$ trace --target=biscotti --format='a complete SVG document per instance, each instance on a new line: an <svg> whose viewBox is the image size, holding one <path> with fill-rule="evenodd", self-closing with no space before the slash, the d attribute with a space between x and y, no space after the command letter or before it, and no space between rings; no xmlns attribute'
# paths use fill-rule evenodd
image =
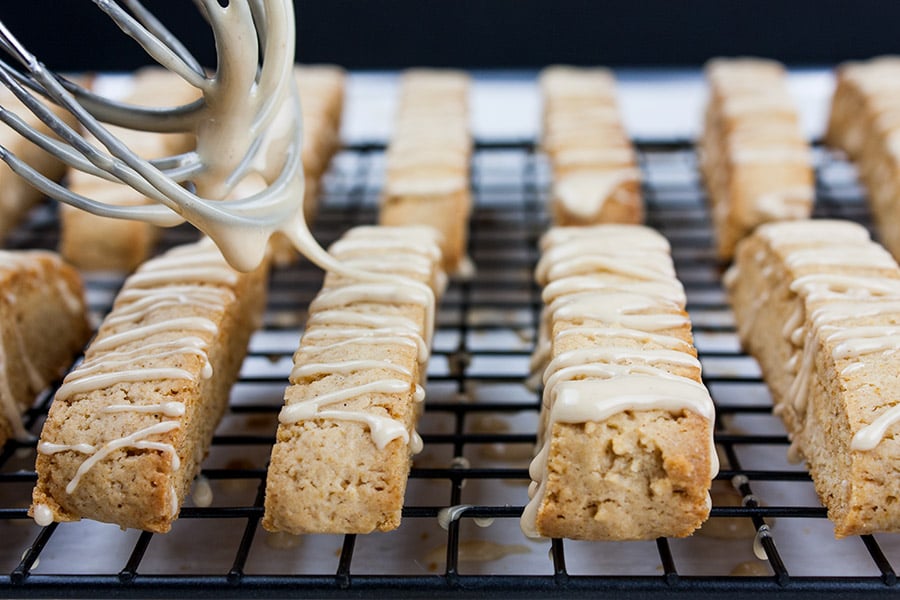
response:
<svg viewBox="0 0 900 600"><path fill-rule="evenodd" d="M826 143L842 150L855 162L860 181L866 187L870 210L874 218L879 239L895 257L900 256L900 156L897 151L900 134L900 85L900 57L884 57L865 62L842 64L837 73L837 84L833 99L826 136Z"/></svg>
<svg viewBox="0 0 900 600"><path fill-rule="evenodd" d="M900 103L896 99L900 84L900 56L884 56L867 61L843 63L839 66L836 73L836 86L833 96L825 138L827 145L843 150L851 160L859 160L866 146L872 142L870 136L874 133L888 134L900 117Z"/></svg>
<svg viewBox="0 0 900 600"><path fill-rule="evenodd" d="M101 217L66 204L60 204L60 252L67 261L83 270L109 270L130 272L150 256L159 238L159 228L146 222ZM173 72L158 67L142 69L133 76L129 90L120 101L131 104L149 107L169 107L187 104L199 98L200 92ZM162 133L138 131L117 127L107 127L134 152L146 160L155 159L188 151L195 144L193 135L184 133ZM105 180L71 168L68 174L68 186L72 192L112 205L130 206L147 204L151 201L129 186Z"/></svg>
<svg viewBox="0 0 900 600"><path fill-rule="evenodd" d="M636 540L689 535L707 518L710 508L709 489L718 467L712 436L714 405L700 378L701 369L693 343L683 288L675 276L667 241L655 231L636 225L553 228L542 238L542 256L535 276L543 288L544 309L541 340L536 353L536 366L543 374L544 387L537 454L531 465L530 500L521 518L525 535L590 540Z"/></svg>
<svg viewBox="0 0 900 600"><path fill-rule="evenodd" d="M216 424L227 407L230 387L238 375L250 334L259 323L264 303L267 265L247 274L234 271L208 238L200 242L176 248L143 264L126 282L85 355L84 361L65 378L52 403L37 449L37 479L30 513L40 525L86 518L154 532L169 530L208 450Z"/></svg>
<svg viewBox="0 0 900 600"><path fill-rule="evenodd" d="M23 424L22 414L34 401L38 393L45 389L52 380L61 375L88 341L91 331L88 321L81 279L74 269L64 264L56 254L44 251L0 251L0 322L0 447L10 438L24 441L33 438Z"/></svg>
<svg viewBox="0 0 900 600"><path fill-rule="evenodd" d="M390 530L399 526L411 455L421 450L421 440L414 430L424 396L423 387L435 316L435 298L445 285L436 231L425 227L365 227L353 229L331 247L330 253L345 265L377 275L374 280L359 280L328 273L322 290L310 305L307 326L296 354L268 472L263 525L267 530L293 533L365 533Z"/></svg>
<svg viewBox="0 0 900 600"><path fill-rule="evenodd" d="M387 150L385 179L379 214L379 224L391 226L421 224L433 227L442 233L442 252L445 271L455 273L463 267L468 237L468 220L471 209L469 166L472 148L468 105L469 79L465 73L452 71L410 70L403 75L394 130Z"/></svg>
<svg viewBox="0 0 900 600"><path fill-rule="evenodd" d="M0 166L0 231L0 237L5 237L45 195L11 170L4 161ZM0 128L0 145L46 178L57 182L67 173L65 164L19 134L10 127L4 126ZM32 129L46 136L55 137L48 126L36 116L6 87L0 86L0 106L16 116ZM50 102L47 107L68 125L74 127L75 121L71 114Z"/></svg>
<svg viewBox="0 0 900 600"><path fill-rule="evenodd" d="M314 222L318 209L318 199L322 177L326 171L332 158L339 148L341 120L343 111L345 76L343 69L332 65L298 65L294 71L301 103L303 134L302 160L305 180L304 203L304 213L308 223Z"/></svg>
<svg viewBox="0 0 900 600"><path fill-rule="evenodd" d="M700 164L710 204L718 257L730 261L736 243L761 223L806 218L811 214L814 197L814 181L811 152L801 128L798 113L788 91L784 67L773 61L758 59L714 59L705 68L710 91L703 131L699 144Z"/></svg>
<svg viewBox="0 0 900 600"><path fill-rule="evenodd" d="M805 459L819 496L834 524L837 537L885 531L900 531L900 481L895 474L900 447L900 415L898 411L897 352L900 348L900 268L884 249L870 240L867 230L856 224L839 221L802 221L764 225L739 245L734 265L725 279L744 347L756 358L772 394L775 413L781 415L791 441L791 457Z"/></svg>
<svg viewBox="0 0 900 600"><path fill-rule="evenodd" d="M641 179L635 152L622 123L618 108L614 75L608 69L555 66L544 69L540 77L540 86L543 102L543 130L541 147L549 160L553 177L551 193L551 211L555 225L585 225L605 223L639 223L643 221L644 210L641 192Z"/></svg>

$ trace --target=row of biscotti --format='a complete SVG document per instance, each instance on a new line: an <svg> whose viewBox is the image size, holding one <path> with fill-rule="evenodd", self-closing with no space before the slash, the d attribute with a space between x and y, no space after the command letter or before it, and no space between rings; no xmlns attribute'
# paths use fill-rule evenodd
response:
<svg viewBox="0 0 900 600"><path fill-rule="evenodd" d="M622 123L618 110L615 79L611 71L600 68L581 68L556 66L545 69L540 76L540 86L543 103L543 115L541 147L548 157L553 175L551 207L554 222L558 225L584 225L600 223L641 223L643 218L640 177L634 150Z"/></svg>
<svg viewBox="0 0 900 600"><path fill-rule="evenodd" d="M701 383L681 286L674 277L666 241L648 229L631 226L554 229L544 237L537 274L547 306L542 343L544 392L539 451L531 470L534 482L522 524L528 534L593 539L641 539L690 533L709 512L705 494L716 465L711 443L712 405ZM177 249L143 266L126 284L82 362L58 391L38 446L38 479L31 513L41 523L87 517L154 531L168 530L205 453L262 302L265 269L238 275L207 242ZM855 224L826 220L765 224L739 246L736 264L726 279L743 343L758 358L798 455L805 458L839 536L900 529L900 521L890 500L896 493L891 475L900 412L892 395L900 313L900 267ZM360 532L396 527L410 453L416 450L415 420L433 320L435 290L442 288L436 235L425 231L366 228L350 233L331 250L351 267L385 275L381 282L361 282L331 275L314 303L292 376L268 478L266 527L293 532ZM5 430L22 440L22 400L58 371L87 335L79 289L66 268L43 253L5 256L9 289L28 301L4 304L3 322L18 323L2 340L9 366L39 379L34 389L4 391ZM60 342L54 353L23 354L49 337Z"/></svg>
<svg viewBox="0 0 900 600"><path fill-rule="evenodd" d="M866 62L848 63L840 66L825 140L829 145L843 150L856 165L860 179L866 189L870 208L876 223L880 239L895 256L900 256L900 156L897 141L900 137L900 57L884 57Z"/></svg>
<svg viewBox="0 0 900 600"><path fill-rule="evenodd" d="M159 236L158 227L143 222L113 219L96 216L64 204L61 208L61 232L60 251L66 260L82 269L132 271L151 255ZM316 65L295 67L295 76L301 100L303 123L303 161L305 178L304 211L308 222L315 217L321 178L339 145L339 131L343 105L344 73L339 67ZM199 91L172 72L159 68L148 68L138 71L132 78L121 102L148 107L174 106L188 104L199 98ZM109 127L132 151L147 160L191 151L195 142L192 133L156 133ZM115 205L139 205L149 202L145 197L128 186L99 178L71 168L68 174L68 185L72 192ZM254 182L248 181L241 184L250 193Z"/></svg>
<svg viewBox="0 0 900 600"><path fill-rule="evenodd" d="M784 68L776 62L758 59L716 59L706 66L709 95L702 136L699 141L700 166L707 187L718 256L726 261L732 257L736 243L761 223L810 217L813 205L814 183L810 149L801 129L797 110L788 92Z"/></svg>
<svg viewBox="0 0 900 600"><path fill-rule="evenodd" d="M259 323L265 296L267 264L247 274L232 270L209 239L174 249L143 264L124 285L81 361L57 390L37 446L37 475L31 514L39 524L87 518L155 532L170 530L228 404L229 390L240 369L249 337ZM268 475L265 526L289 532L366 532L398 527L411 455L422 448L415 427L423 398L425 373L434 327L435 299L445 286L437 232L427 227L364 227L352 230L329 250L345 266L373 277L367 281L330 272L322 290L310 306L310 316L291 374ZM4 420L0 431L24 440L27 434L19 416L37 392L69 362L89 334L76 273L46 253L7 256L10 292L18 295L0 317L19 326L9 344L9 368L34 374L40 381L5 375L18 396L1 395ZM48 351L42 350L48 337L58 342ZM19 314L5 314L19 306Z"/></svg>
<svg viewBox="0 0 900 600"><path fill-rule="evenodd" d="M402 77L393 134L387 149L384 183L378 222L390 226L415 224L432 226L443 234L442 251L445 270L456 274L464 265L468 235L468 220L471 209L470 176L469 168L472 150L472 142L469 125L469 77L463 72L451 71L409 70Z"/></svg>

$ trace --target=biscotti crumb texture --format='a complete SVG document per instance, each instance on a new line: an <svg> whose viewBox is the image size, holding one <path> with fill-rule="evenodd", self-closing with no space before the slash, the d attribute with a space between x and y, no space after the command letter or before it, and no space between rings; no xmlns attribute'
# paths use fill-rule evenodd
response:
<svg viewBox="0 0 900 600"><path fill-rule="evenodd" d="M838 221L800 221L765 225L739 246L735 264L727 276L727 285L744 346L757 358L773 396L775 412L782 417L792 442L791 457L806 460L818 494L839 537L883 531L900 531L900 512L896 500L900 493L895 467L900 450L897 402L896 352L900 346L900 268L885 250L870 240L867 230L857 224Z"/></svg>
<svg viewBox="0 0 900 600"><path fill-rule="evenodd" d="M85 361L67 376L52 404L38 444L37 479L30 514L42 524L86 518L154 532L169 531L209 446L214 430L228 403L230 387L238 373L250 334L259 322L265 298L266 264L251 273L234 272L209 239L178 248L144 264L125 284L85 355Z"/></svg>
<svg viewBox="0 0 900 600"><path fill-rule="evenodd" d="M296 354L268 472L263 526L268 530L292 533L365 533L395 529L399 525L411 455L422 449L415 427L424 397L424 380L434 324L435 297L444 286L437 232L425 227L363 227L352 230L330 248L331 254L349 267L381 275L368 282L328 273L323 289L310 305L307 327Z"/></svg>
<svg viewBox="0 0 900 600"><path fill-rule="evenodd" d="M543 102L543 129L541 147L547 156L552 170L551 211L554 223L561 226L573 226L606 223L639 223L643 221L644 210L641 192L641 180L635 153L621 120L617 102L615 78L610 70L599 68L582 68L554 65L543 70L540 77L540 86Z"/></svg>
<svg viewBox="0 0 900 600"><path fill-rule="evenodd" d="M657 233L641 226L607 225L582 228L554 228L544 236L536 277L544 287L543 333L535 357L536 370L543 373L544 390L539 431L539 451L531 466L530 501L523 514L522 527L527 535L592 540L634 540L689 535L709 516L709 486L718 466L712 440L714 409L709 394L700 381L700 366L692 340L689 318L684 310L684 292L674 273L667 242Z"/></svg>
<svg viewBox="0 0 900 600"><path fill-rule="evenodd" d="M64 264L56 254L43 251L0 251L0 287L4 292L0 297L0 445L12 437L24 442L32 437L23 425L22 414L34 401L37 394L46 388L53 379L61 375L88 340L91 333L81 279L74 269Z"/></svg>
<svg viewBox="0 0 900 600"><path fill-rule="evenodd" d="M740 59L714 59L707 64L706 73L710 91L702 134L699 143L700 165L708 193L718 256L724 260L731 260L736 243L761 223L808 218L812 211L814 188L811 153L800 126L798 112L788 92L786 75L781 64L769 60L744 58Z"/></svg>

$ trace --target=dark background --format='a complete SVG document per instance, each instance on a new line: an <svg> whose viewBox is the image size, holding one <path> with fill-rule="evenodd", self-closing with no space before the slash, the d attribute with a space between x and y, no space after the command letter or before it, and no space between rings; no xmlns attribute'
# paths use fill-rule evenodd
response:
<svg viewBox="0 0 900 600"><path fill-rule="evenodd" d="M470 68L532 68L555 62L620 66L698 66L711 56L745 54L774 57L792 65L826 65L849 59L900 51L900 0L755 0L636 0L630 1L532 0L297 0L298 58L301 62L332 62L359 69L397 68L415 65L454 66ZM0 19L49 66L62 70L125 70L147 62L145 54L131 42L88 0L3 0L0 4ZM200 20L191 0L144 0L171 29L192 40L189 44L204 64L212 64L212 49L207 26Z"/></svg>

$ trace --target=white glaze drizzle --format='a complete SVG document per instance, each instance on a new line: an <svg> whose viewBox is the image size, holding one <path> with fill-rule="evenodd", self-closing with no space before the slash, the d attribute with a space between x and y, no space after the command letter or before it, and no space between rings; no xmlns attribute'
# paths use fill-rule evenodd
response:
<svg viewBox="0 0 900 600"><path fill-rule="evenodd" d="M85 361L67 376L56 397L57 402L77 402L81 394L132 382L177 379L196 381L197 375L179 362L186 356L194 356L201 360L199 376L206 379L213 375L207 352L209 341L218 331L216 323L204 315L169 318L168 313L176 306L204 314L222 311L236 298L231 287L237 283L237 275L209 239L193 244L177 248L158 258L149 261L127 280L111 312L102 325L98 337L88 349ZM161 421L109 441L98 447L82 443L66 445L43 441L38 445L38 453L50 455L62 452L74 452L87 455L66 487L66 492L72 495L85 474L95 465L116 451L125 448L152 450L171 456L172 470L178 470L181 461L173 444L147 439L179 429L187 408L182 401L148 403L114 403L101 408L102 414L129 413L159 415ZM170 514L174 516L179 510L178 495L173 487L169 492ZM170 366L164 364L170 360L177 361ZM159 335L167 338L152 339Z"/></svg>
<svg viewBox="0 0 900 600"><path fill-rule="evenodd" d="M897 272L897 264L884 249L871 241L866 230L859 225L834 221L821 223L815 221L762 226L758 233L774 251L779 252L788 268L802 273L791 282L790 290L798 295L797 306L783 327L782 334L795 348L787 366L793 377L788 388L788 405L795 415L794 454L803 450L796 445L797 434L804 426L809 390L815 369L816 354L822 344L832 345L831 354L842 377L866 367L865 357L877 354L884 356L900 351L900 327L891 325L900 313L900 279L879 275L875 270ZM866 452L875 448L892 425L900 420L900 412L895 405L882 408L872 422L859 428L850 440L850 449ZM852 324L859 319L875 320L864 324ZM751 328L755 317L751 315L747 324Z"/></svg>
<svg viewBox="0 0 900 600"><path fill-rule="evenodd" d="M699 377L701 366L691 343L661 331L681 328L690 323L684 312L684 291L674 275L667 242L656 233L643 227L601 226L570 231L561 227L551 230L542 240L543 257L535 278L546 284L544 298L547 303L543 314L540 336L532 364L535 369L543 369L544 390L538 450L529 470L533 481L529 489L530 500L522 514L522 529L529 537L539 537L536 520L547 480L548 437L555 423L579 423L604 420L619 412L660 409L677 414L692 410L709 421L709 458L713 475L719 467L711 433L715 410L706 387L683 374ZM586 336L592 344L556 354L548 363L551 347L571 336ZM572 260L575 256L586 268L559 268ZM567 323L550 338L553 323ZM636 243L628 242L629 233Z"/></svg>
<svg viewBox="0 0 900 600"><path fill-rule="evenodd" d="M310 305L307 330L295 355L295 363L291 373L291 383L303 386L307 380L384 370L392 374L360 384L338 389L284 405L279 416L279 423L289 425L315 419L355 421L366 425L377 448L382 449L395 439L400 439L413 455L422 449L422 438L386 410L374 410L375 401L357 409L347 405L366 396L410 394L414 402L424 401L424 388L411 381L413 374L407 367L393 363L388 359L361 358L343 359L337 355L344 348L403 346L414 348L422 380L430 351L429 345L433 330L435 289L409 276L384 282L361 284L351 280L327 284ZM438 280L432 274L439 270L440 253L433 230L418 227L404 228L391 227L383 228L364 227L352 230L332 246L332 250L343 257L358 252L375 252L372 260L382 263L384 269L391 272L404 271L412 256L427 259L429 272L419 274L423 279ZM363 307L375 304L393 305L408 304L421 306L425 317L421 326L409 317L368 311ZM318 358L327 352L335 357L324 361Z"/></svg>
<svg viewBox="0 0 900 600"><path fill-rule="evenodd" d="M72 451L91 455L78 467L74 476L66 486L66 493L71 495L75 491L82 477L96 464L117 450L129 447L137 449L150 449L169 454L171 458L172 469L177 470L180 466L180 460L173 446L167 443L150 441L144 439L150 436L168 433L180 427L180 423L176 421L162 421L106 443L99 448L86 444L63 445L41 442L38 446L38 451L43 454L50 455L62 452Z"/></svg>

